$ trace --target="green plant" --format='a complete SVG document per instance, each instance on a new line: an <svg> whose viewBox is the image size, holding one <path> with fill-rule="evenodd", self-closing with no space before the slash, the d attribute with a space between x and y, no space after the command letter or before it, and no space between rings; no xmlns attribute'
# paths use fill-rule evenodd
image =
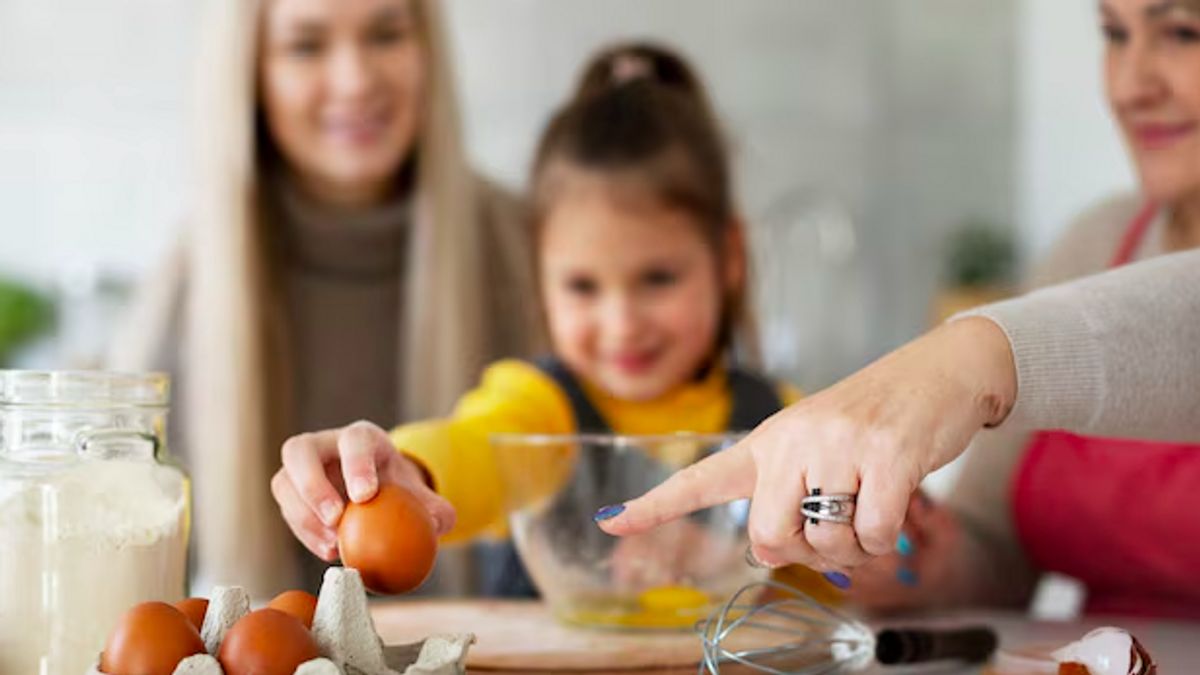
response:
<svg viewBox="0 0 1200 675"><path fill-rule="evenodd" d="M1004 286L1012 284L1015 280L1017 259L1015 242L1007 231L984 221L969 221L950 235L947 242L946 263L944 273L946 282L951 285L961 287Z"/></svg>
<svg viewBox="0 0 1200 675"><path fill-rule="evenodd" d="M47 297L23 284L10 280L0 279L0 365L7 364L13 352L19 347L49 328L53 321L53 304Z"/></svg>

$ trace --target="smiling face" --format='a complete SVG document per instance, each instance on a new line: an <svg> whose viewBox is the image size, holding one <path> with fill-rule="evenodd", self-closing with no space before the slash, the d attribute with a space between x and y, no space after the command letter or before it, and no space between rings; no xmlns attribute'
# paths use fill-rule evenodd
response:
<svg viewBox="0 0 1200 675"><path fill-rule="evenodd" d="M702 229L686 211L666 207L644 196L620 195L599 180L579 178L564 186L541 224L540 246L542 291L556 355L574 372L618 398L637 402L657 398L694 377L716 351L727 290L739 274L732 263L720 264L713 246L701 235Z"/></svg>
<svg viewBox="0 0 1200 675"><path fill-rule="evenodd" d="M1200 192L1200 4L1194 0L1106 0L1099 6L1106 42L1105 70L1108 96L1114 114L1137 166L1144 193L1153 200L1170 203Z"/></svg>
<svg viewBox="0 0 1200 675"><path fill-rule="evenodd" d="M268 0L263 17L259 63L259 98L267 125L276 146L301 184L315 196L336 203L359 204L380 201L393 189L396 175L414 148L421 122L426 82L425 51L418 36L413 4L410 0Z"/></svg>

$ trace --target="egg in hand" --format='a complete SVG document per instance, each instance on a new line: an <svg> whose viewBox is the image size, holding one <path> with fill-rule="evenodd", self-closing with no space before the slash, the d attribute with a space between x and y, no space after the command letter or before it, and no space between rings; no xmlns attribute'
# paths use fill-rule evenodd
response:
<svg viewBox="0 0 1200 675"><path fill-rule="evenodd" d="M375 497L365 502L348 504L338 526L338 542L343 563L359 571L365 586L376 593L387 594L404 593L417 587L427 578L433 567L437 552L436 530L432 518L422 503L409 490L393 485L381 485Z"/></svg>

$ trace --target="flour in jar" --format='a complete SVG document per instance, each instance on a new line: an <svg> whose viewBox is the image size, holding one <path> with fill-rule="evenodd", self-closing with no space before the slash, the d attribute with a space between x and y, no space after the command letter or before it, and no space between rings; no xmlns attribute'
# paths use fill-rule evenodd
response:
<svg viewBox="0 0 1200 675"><path fill-rule="evenodd" d="M25 480L0 485L0 675L81 675L94 662L117 618L134 604L150 600L174 602L183 597L188 525L187 486L172 469L149 462L98 460L46 466L43 472L34 464Z"/></svg>

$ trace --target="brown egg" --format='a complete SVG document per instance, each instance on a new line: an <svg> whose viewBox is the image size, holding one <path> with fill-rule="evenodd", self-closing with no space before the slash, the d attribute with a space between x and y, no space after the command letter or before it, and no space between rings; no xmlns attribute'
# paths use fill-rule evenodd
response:
<svg viewBox="0 0 1200 675"><path fill-rule="evenodd" d="M346 508L338 528L338 540L343 564L359 571L366 587L379 594L398 594L414 589L426 579L432 569L437 553L437 542L433 520L426 509L408 490L392 485L383 485L373 499L361 504L351 502Z"/></svg>
<svg viewBox="0 0 1200 675"><path fill-rule="evenodd" d="M207 598L188 598L178 602L174 606L182 612L198 630L202 630L204 620L209 602Z"/></svg>
<svg viewBox="0 0 1200 675"><path fill-rule="evenodd" d="M295 617L276 609L264 608L245 615L225 635L217 656L225 675L292 675L301 664L320 656L315 640L309 630Z"/></svg>
<svg viewBox="0 0 1200 675"><path fill-rule="evenodd" d="M190 655L205 653L205 646L196 628L179 609L163 602L146 602L133 607L122 616L108 639L100 660L100 670L109 675L171 675L179 662Z"/></svg>
<svg viewBox="0 0 1200 675"><path fill-rule="evenodd" d="M268 603L269 608L277 609L293 616L300 620L306 627L311 629L313 618L318 600L316 596L301 590L292 590L281 593Z"/></svg>

